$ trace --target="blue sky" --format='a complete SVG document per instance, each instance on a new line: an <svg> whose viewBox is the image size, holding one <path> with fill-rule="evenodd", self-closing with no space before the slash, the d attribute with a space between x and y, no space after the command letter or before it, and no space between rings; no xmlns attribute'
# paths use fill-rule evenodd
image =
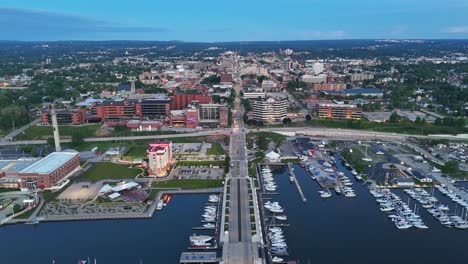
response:
<svg viewBox="0 0 468 264"><path fill-rule="evenodd" d="M332 39L395 38L459 38L468 39L468 0L271 0L134 0L130 1L118 0L0 0L0 39L5 40L173 40L210 42L217 41L299 40Z"/></svg>

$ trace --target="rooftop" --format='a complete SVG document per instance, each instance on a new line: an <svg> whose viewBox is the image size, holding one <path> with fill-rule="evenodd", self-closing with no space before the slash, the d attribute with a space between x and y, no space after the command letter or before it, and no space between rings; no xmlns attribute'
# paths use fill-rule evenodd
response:
<svg viewBox="0 0 468 264"><path fill-rule="evenodd" d="M31 165L20 171L22 173L29 173L48 174L54 171L65 163L73 158L78 155L78 152L53 152L47 156Z"/></svg>
<svg viewBox="0 0 468 264"><path fill-rule="evenodd" d="M28 167L38 161L38 158L19 158L21 159L13 160L0 160L0 173L9 172L17 172L22 170Z"/></svg>

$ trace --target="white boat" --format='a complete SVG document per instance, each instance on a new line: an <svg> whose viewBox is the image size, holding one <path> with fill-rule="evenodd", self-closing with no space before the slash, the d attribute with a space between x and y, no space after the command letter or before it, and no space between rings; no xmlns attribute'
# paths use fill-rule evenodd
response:
<svg viewBox="0 0 468 264"><path fill-rule="evenodd" d="M324 198L328 198L332 196L331 192L327 191L319 191L321 197Z"/></svg>
<svg viewBox="0 0 468 264"><path fill-rule="evenodd" d="M377 151L376 154L379 155L384 155L384 152L380 151Z"/></svg>
<svg viewBox="0 0 468 264"><path fill-rule="evenodd" d="M195 234L189 237L192 246L196 246L194 247L201 246L206 246L210 244L205 244L208 242L212 240L213 238L214 237L203 235L195 235Z"/></svg>
<svg viewBox="0 0 468 264"><path fill-rule="evenodd" d="M211 223L207 223L202 225L204 226L202 227L209 228L215 228L215 225Z"/></svg>
<svg viewBox="0 0 468 264"><path fill-rule="evenodd" d="M407 229L413 226L403 221L397 221L396 220L395 225L398 229Z"/></svg>
<svg viewBox="0 0 468 264"><path fill-rule="evenodd" d="M435 167L433 167L433 170L432 168L431 172L436 173L442 172L441 171L441 170Z"/></svg>
<svg viewBox="0 0 468 264"><path fill-rule="evenodd" d="M357 195L353 192L345 192L344 195L345 197L352 198L356 196Z"/></svg>
<svg viewBox="0 0 468 264"><path fill-rule="evenodd" d="M324 171L329 172L336 172L331 168L325 168Z"/></svg>
<svg viewBox="0 0 468 264"><path fill-rule="evenodd" d="M272 262L275 263L279 263L284 262L284 259L282 258L276 257L276 256L272 258Z"/></svg>
<svg viewBox="0 0 468 264"><path fill-rule="evenodd" d="M289 176L289 178L290 182L294 182L294 177L293 176Z"/></svg>
<svg viewBox="0 0 468 264"><path fill-rule="evenodd" d="M356 170L352 170L351 173L356 176L357 174L358 176L358 174Z"/></svg>
<svg viewBox="0 0 468 264"><path fill-rule="evenodd" d="M282 221L286 221L287 220L287 216L285 215L277 215L279 216L275 216L275 218Z"/></svg>
<svg viewBox="0 0 468 264"><path fill-rule="evenodd" d="M162 210L163 206L163 200L159 200L156 207L156 210Z"/></svg>

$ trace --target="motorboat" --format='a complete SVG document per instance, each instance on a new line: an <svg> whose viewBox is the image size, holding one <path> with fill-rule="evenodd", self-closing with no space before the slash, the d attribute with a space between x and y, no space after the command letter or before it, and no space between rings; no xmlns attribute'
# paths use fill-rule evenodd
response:
<svg viewBox="0 0 468 264"><path fill-rule="evenodd" d="M156 210L162 210L163 206L163 200L159 200L156 206Z"/></svg>
<svg viewBox="0 0 468 264"><path fill-rule="evenodd" d="M289 179L292 184L294 181L294 177L293 176L289 176Z"/></svg>
<svg viewBox="0 0 468 264"><path fill-rule="evenodd" d="M321 197L324 198L328 198L332 196L331 192L327 191L319 191Z"/></svg>
<svg viewBox="0 0 468 264"><path fill-rule="evenodd" d="M195 234L189 237L191 246L194 247L208 247L212 245L209 243L213 238L214 237L203 235L195 235Z"/></svg>
<svg viewBox="0 0 468 264"><path fill-rule="evenodd" d="M323 169L324 171L329 172L336 172L331 168L327 168Z"/></svg>
<svg viewBox="0 0 468 264"><path fill-rule="evenodd" d="M379 155L384 155L385 153L381 151L377 151L376 154Z"/></svg>
<svg viewBox="0 0 468 264"><path fill-rule="evenodd" d="M215 225L211 223L206 223L202 225L204 226L202 227L209 228L215 228Z"/></svg>
<svg viewBox="0 0 468 264"><path fill-rule="evenodd" d="M285 215L277 215L279 216L275 216L275 218L282 221L286 221L287 220L287 216Z"/></svg>
<svg viewBox="0 0 468 264"><path fill-rule="evenodd" d="M279 257L276 257L276 256L272 258L272 262L275 263L279 263L284 262L284 259Z"/></svg>
<svg viewBox="0 0 468 264"><path fill-rule="evenodd" d="M336 194L341 194L341 191L339 187L337 185L336 187L335 185L334 190Z"/></svg>

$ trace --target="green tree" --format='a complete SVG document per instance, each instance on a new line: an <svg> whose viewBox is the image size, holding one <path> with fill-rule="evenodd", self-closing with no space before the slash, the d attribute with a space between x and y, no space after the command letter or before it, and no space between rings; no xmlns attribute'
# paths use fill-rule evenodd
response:
<svg viewBox="0 0 468 264"><path fill-rule="evenodd" d="M229 155L226 155L225 157L224 172L227 173L230 171L230 165L231 159Z"/></svg>
<svg viewBox="0 0 468 264"><path fill-rule="evenodd" d="M454 160L450 160L445 163L442 168L442 171L446 173L452 173L457 172L459 167L459 163L458 162Z"/></svg>
<svg viewBox="0 0 468 264"><path fill-rule="evenodd" d="M395 112L393 112L390 117L389 120L390 123L397 123L401 121L401 116L400 116Z"/></svg>

